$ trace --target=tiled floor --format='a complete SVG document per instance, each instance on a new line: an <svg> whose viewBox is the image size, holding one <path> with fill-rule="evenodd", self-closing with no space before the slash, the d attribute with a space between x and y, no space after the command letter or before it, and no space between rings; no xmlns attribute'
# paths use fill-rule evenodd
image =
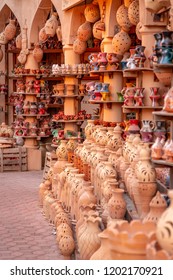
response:
<svg viewBox="0 0 173 280"><path fill-rule="evenodd" d="M38 206L38 188L42 178L42 171L34 171L30 172L12 172L0 173L0 260L4 260L8 259L13 260L19 259L24 260L46 260L44 259L50 260L65 259L59 252L56 241L56 235L54 235L54 229L44 217L42 213L42 209Z"/></svg>

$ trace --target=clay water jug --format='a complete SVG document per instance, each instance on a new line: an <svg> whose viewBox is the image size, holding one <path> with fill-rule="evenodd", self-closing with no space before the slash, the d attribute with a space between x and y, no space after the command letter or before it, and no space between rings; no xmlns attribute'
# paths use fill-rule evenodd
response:
<svg viewBox="0 0 173 280"><path fill-rule="evenodd" d="M15 37L16 31L15 20L10 19L9 22L9 23L5 28L4 32L5 36L8 41L13 39Z"/></svg>
<svg viewBox="0 0 173 280"><path fill-rule="evenodd" d="M38 63L40 63L42 61L43 55L43 50L41 49L39 44L35 44L35 48L33 50L33 56Z"/></svg>
<svg viewBox="0 0 173 280"><path fill-rule="evenodd" d="M114 219L123 219L126 212L126 203L123 196L124 191L123 189L115 188L112 192L112 196L108 202L108 210L111 218Z"/></svg>

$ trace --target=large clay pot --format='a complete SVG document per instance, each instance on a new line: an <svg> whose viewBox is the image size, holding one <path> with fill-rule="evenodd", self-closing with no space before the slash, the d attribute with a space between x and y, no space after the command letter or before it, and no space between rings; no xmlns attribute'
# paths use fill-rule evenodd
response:
<svg viewBox="0 0 173 280"><path fill-rule="evenodd" d="M87 43L84 41L82 41L78 39L76 39L73 44L73 49L75 53L80 54L84 53L87 47Z"/></svg>
<svg viewBox="0 0 173 280"><path fill-rule="evenodd" d="M117 23L120 25L123 30L123 31L127 32L129 31L131 26L132 26L132 24L129 19L128 14L128 9L124 4L120 6L117 11L116 14Z"/></svg>
<svg viewBox="0 0 173 280"><path fill-rule="evenodd" d="M4 31L0 33L0 44L3 45L7 44L8 42L8 41L5 35L5 32Z"/></svg>
<svg viewBox="0 0 173 280"><path fill-rule="evenodd" d="M34 49L33 50L33 56L38 63L42 61L43 55L43 51L40 47L39 44L36 44Z"/></svg>
<svg viewBox="0 0 173 280"><path fill-rule="evenodd" d="M173 217L173 190L169 190L171 191L168 191L168 195L171 201L170 205L167 210L164 211L157 224L156 234L158 242L162 249L165 249L169 253L173 254Z"/></svg>
<svg viewBox="0 0 173 280"><path fill-rule="evenodd" d="M128 9L128 16L129 20L132 25L137 25L139 22L139 0L134 0L130 5Z"/></svg>
<svg viewBox="0 0 173 280"><path fill-rule="evenodd" d="M43 27L39 32L39 42L42 43L46 42L48 38L48 35L46 34L45 27Z"/></svg>
<svg viewBox="0 0 173 280"><path fill-rule="evenodd" d="M10 19L9 22L9 23L5 28L4 33L7 40L11 40L15 37L16 31L15 20Z"/></svg>
<svg viewBox="0 0 173 280"><path fill-rule="evenodd" d="M93 34L94 38L99 39L97 40L102 40L102 29L103 23L100 19L99 21L95 22L93 26Z"/></svg>
<svg viewBox="0 0 173 280"><path fill-rule="evenodd" d="M92 34L92 32L91 23L87 21L81 25L78 29L77 34L77 38L81 41L87 41L91 38Z"/></svg>
<svg viewBox="0 0 173 280"><path fill-rule="evenodd" d="M101 219L98 217L96 218L91 216L87 218L86 222L86 226L85 231L81 235L78 241L79 251L80 255L80 259L85 260L89 260L90 258L94 253L100 246L101 242L99 237L98 236L98 235L101 231L99 224Z"/></svg>
<svg viewBox="0 0 173 280"><path fill-rule="evenodd" d="M51 37L55 37L54 36L56 32L56 30L58 26L57 13L54 12L51 16L46 22L44 27L45 31L46 34Z"/></svg>
<svg viewBox="0 0 173 280"><path fill-rule="evenodd" d="M112 219L123 219L126 212L126 203L123 196L124 191L123 189L115 188L112 192L112 196L108 202L108 208L109 214Z"/></svg>
<svg viewBox="0 0 173 280"><path fill-rule="evenodd" d="M117 54L122 55L129 50L129 49L131 45L131 39L127 32L126 32L122 30L116 34L113 38L112 43L113 47L113 51Z"/></svg>
<svg viewBox="0 0 173 280"><path fill-rule="evenodd" d="M94 23L99 20L100 16L100 12L99 7L98 5L90 4L88 5L87 5L84 11L84 15L86 19L86 21L93 23Z"/></svg>

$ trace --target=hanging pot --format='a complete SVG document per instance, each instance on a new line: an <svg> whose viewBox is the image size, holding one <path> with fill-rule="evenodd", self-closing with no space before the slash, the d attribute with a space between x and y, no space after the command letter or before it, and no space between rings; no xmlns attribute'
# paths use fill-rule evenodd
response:
<svg viewBox="0 0 173 280"><path fill-rule="evenodd" d="M122 30L116 34L113 38L112 42L113 48L113 52L115 52L117 54L123 55L124 53L128 51L131 45L131 39L127 32L126 32Z"/></svg>
<svg viewBox="0 0 173 280"><path fill-rule="evenodd" d="M76 39L73 44L73 49L75 53L80 54L84 53L87 47L87 43L84 41L82 41L78 39Z"/></svg>
<svg viewBox="0 0 173 280"><path fill-rule="evenodd" d="M121 27L124 31L128 32L130 29L130 28L132 25L128 17L128 9L124 6L126 5L121 5L118 9L116 15L117 22Z"/></svg>
<svg viewBox="0 0 173 280"><path fill-rule="evenodd" d="M33 51L33 56L38 63L41 62L41 61L43 57L43 51L40 47L38 43L35 45L35 47Z"/></svg>
<svg viewBox="0 0 173 280"><path fill-rule="evenodd" d="M42 43L46 42L48 38L48 34L47 36L44 26L39 32L39 42Z"/></svg>
<svg viewBox="0 0 173 280"><path fill-rule="evenodd" d="M92 32L91 23L87 21L81 25L78 29L77 34L77 38L81 41L85 41L85 42L89 40L90 39L92 35Z"/></svg>
<svg viewBox="0 0 173 280"><path fill-rule="evenodd" d="M45 32L48 36L53 37L54 37L54 36L56 32L56 30L58 26L57 14L55 11L47 21L46 21L44 29L45 29Z"/></svg>
<svg viewBox="0 0 173 280"><path fill-rule="evenodd" d="M100 12L99 7L98 5L90 4L88 5L87 5L84 11L84 15L86 19L86 21L93 23L94 23L99 20L100 16Z"/></svg>
<svg viewBox="0 0 173 280"><path fill-rule="evenodd" d="M9 22L9 23L5 28L4 33L7 40L11 40L15 37L16 31L15 20L10 19Z"/></svg>
<svg viewBox="0 0 173 280"><path fill-rule="evenodd" d="M137 25L139 22L139 0L134 0L130 5L128 9L128 15L129 21L130 21L132 25Z"/></svg>

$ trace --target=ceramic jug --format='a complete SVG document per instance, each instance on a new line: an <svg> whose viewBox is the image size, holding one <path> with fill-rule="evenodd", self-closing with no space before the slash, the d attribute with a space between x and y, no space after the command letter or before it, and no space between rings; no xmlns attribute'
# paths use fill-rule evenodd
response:
<svg viewBox="0 0 173 280"><path fill-rule="evenodd" d="M155 126L153 122L149 120L142 120L142 128L140 129L140 133L142 137L142 140L145 142L152 142L153 135L153 131L154 127Z"/></svg>

